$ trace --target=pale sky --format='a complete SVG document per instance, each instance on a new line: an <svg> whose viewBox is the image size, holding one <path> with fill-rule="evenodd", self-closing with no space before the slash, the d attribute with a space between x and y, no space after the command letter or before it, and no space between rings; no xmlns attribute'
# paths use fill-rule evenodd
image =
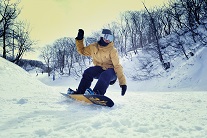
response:
<svg viewBox="0 0 207 138"><path fill-rule="evenodd" d="M76 37L78 29L80 28L84 29L86 35L90 35L94 31L100 31L104 25L110 24L112 21L116 21L119 17L121 12L129 10L139 10L144 9L142 2L143 1L148 8L153 7L158 7L164 4L168 0L21 0L20 6L22 9L21 13L19 16L20 19L26 21L30 24L31 34L31 39L38 40L38 47L42 47L47 44L53 43L56 39L64 37Z"/></svg>

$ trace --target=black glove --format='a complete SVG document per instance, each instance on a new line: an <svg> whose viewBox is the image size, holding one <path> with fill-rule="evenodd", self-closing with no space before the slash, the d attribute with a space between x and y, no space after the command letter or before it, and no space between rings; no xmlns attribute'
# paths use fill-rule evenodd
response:
<svg viewBox="0 0 207 138"><path fill-rule="evenodd" d="M80 29L78 30L78 34L76 38L78 40L82 40L84 36L84 30Z"/></svg>
<svg viewBox="0 0 207 138"><path fill-rule="evenodd" d="M127 89L127 85L120 85L120 86L122 90L121 91L121 95L124 96Z"/></svg>

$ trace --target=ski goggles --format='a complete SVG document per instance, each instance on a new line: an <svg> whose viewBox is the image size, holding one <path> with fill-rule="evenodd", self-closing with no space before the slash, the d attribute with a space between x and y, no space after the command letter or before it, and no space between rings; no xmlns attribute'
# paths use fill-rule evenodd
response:
<svg viewBox="0 0 207 138"><path fill-rule="evenodd" d="M109 34L102 34L102 37L106 40L110 41L111 43L113 40L113 35Z"/></svg>

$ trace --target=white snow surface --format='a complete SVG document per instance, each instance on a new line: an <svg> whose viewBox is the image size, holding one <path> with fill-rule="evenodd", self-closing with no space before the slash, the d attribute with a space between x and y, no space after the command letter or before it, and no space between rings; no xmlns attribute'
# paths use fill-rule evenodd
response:
<svg viewBox="0 0 207 138"><path fill-rule="evenodd" d="M60 92L66 92L69 87L76 89L80 80L76 80L66 77L59 77L54 81L45 74L38 74L38 76L34 73L28 73L19 67L1 58L0 59L0 113L0 138L55 138L59 137L64 138L128 138L206 138L207 136L207 83L207 48L203 48L193 57L179 65L168 73L163 77L154 79L147 81L137 82L127 79L128 90L125 96L120 96L120 89L117 83L109 88L106 96L110 97L115 103L112 108L88 104L71 100L60 95ZM125 66L128 62L123 61Z"/></svg>

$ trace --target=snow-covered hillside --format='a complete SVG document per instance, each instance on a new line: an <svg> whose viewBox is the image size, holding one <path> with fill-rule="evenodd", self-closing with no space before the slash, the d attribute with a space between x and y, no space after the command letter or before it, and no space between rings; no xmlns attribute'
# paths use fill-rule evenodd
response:
<svg viewBox="0 0 207 138"><path fill-rule="evenodd" d="M134 82L128 79L128 90L125 96L120 96L120 89L117 83L109 88L107 94L116 104L111 108L91 105L67 99L58 93L63 92L69 87L76 89L79 80L75 80L65 77L56 78L56 80L48 79L46 74L29 74L19 67L1 58L0 59L0 106L0 138L35 138L39 137L52 138L60 137L65 138L71 137L76 138L92 137L96 138L103 137L117 137L124 138L128 137L141 138L190 138L205 138L207 135L207 88L206 84L207 80L206 70L207 66L206 61L207 57L206 53L207 49L203 48L193 57L186 62L171 70L174 73L168 74L163 74L164 78L156 78L149 81L141 82Z"/></svg>
<svg viewBox="0 0 207 138"><path fill-rule="evenodd" d="M159 77L154 77L151 79L147 81L132 81L128 78L129 84L128 82L129 88L133 91L207 91L207 84L206 86L207 78L207 48L205 47L206 48L202 48L196 52L194 56L191 57L187 60L182 57L178 57L172 61L171 62L171 66L172 66L168 71L164 71L161 66L161 64L159 70L153 71L156 72L156 71L161 73ZM131 74L136 74L137 66L136 62L138 62L139 61L135 58L140 58L139 55L138 57L134 57L133 61L129 61L127 60L123 61L123 65L125 70L126 75L130 77L133 75Z"/></svg>

